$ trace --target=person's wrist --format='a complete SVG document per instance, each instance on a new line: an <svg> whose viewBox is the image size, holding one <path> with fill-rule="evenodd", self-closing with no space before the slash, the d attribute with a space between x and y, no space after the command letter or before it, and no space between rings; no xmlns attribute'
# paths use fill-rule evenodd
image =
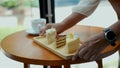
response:
<svg viewBox="0 0 120 68"><path fill-rule="evenodd" d="M64 28L64 24L60 23L55 23L57 24L53 24L53 26L56 30L58 35L59 34L62 33L65 29Z"/></svg>
<svg viewBox="0 0 120 68"><path fill-rule="evenodd" d="M106 40L104 32L101 32L100 35L101 40L102 38L104 45L105 43L107 47L109 45L111 44L107 41L109 40Z"/></svg>
<svg viewBox="0 0 120 68"><path fill-rule="evenodd" d="M120 33L115 31L116 30L112 30L115 32L116 36L116 41L120 40Z"/></svg>
<svg viewBox="0 0 120 68"><path fill-rule="evenodd" d="M63 30L65 30L66 26L66 24L62 22L57 24L59 27L60 28Z"/></svg>
<svg viewBox="0 0 120 68"><path fill-rule="evenodd" d="M107 41L113 46L117 45L116 44L117 39L116 34L116 33L109 28L105 28L104 31L104 36Z"/></svg>
<svg viewBox="0 0 120 68"><path fill-rule="evenodd" d="M120 22L120 20L117 21L117 22L109 27L116 35L117 42L119 39L120 41L120 28L119 30L120 26L119 28Z"/></svg>

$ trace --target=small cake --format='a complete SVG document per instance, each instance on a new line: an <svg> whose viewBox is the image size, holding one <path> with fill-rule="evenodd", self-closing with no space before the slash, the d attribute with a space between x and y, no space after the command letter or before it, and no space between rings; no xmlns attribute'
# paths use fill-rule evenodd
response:
<svg viewBox="0 0 120 68"><path fill-rule="evenodd" d="M58 35L57 37L56 29L55 28L51 28L51 29L46 30L46 39L48 44L50 44L54 42L56 44L55 47L58 48L64 46L67 48L68 49L66 49L68 53L73 53L78 49L80 45L80 41L79 38L75 37L74 36L71 32L66 38L66 35Z"/></svg>
<svg viewBox="0 0 120 68"><path fill-rule="evenodd" d="M57 36L56 29L55 28L51 28L51 29L46 30L46 39L48 44L50 44L56 41L56 34Z"/></svg>
<svg viewBox="0 0 120 68"><path fill-rule="evenodd" d="M68 53L72 53L76 51L79 47L80 46L80 42L79 38L73 36L73 34L69 34L69 37L67 39L67 44L66 48L67 46L67 51Z"/></svg>
<svg viewBox="0 0 120 68"><path fill-rule="evenodd" d="M67 47L68 53L72 53L76 51L79 47L80 46L79 39L80 38L75 38L67 40Z"/></svg>
<svg viewBox="0 0 120 68"><path fill-rule="evenodd" d="M61 35L57 36L56 44L56 48L58 48L62 46L66 45L66 35Z"/></svg>

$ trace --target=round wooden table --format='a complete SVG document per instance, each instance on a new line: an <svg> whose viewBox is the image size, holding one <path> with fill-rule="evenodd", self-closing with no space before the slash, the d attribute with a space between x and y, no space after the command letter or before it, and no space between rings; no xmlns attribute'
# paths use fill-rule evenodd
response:
<svg viewBox="0 0 120 68"><path fill-rule="evenodd" d="M30 35L24 31L20 31L15 33L14 33L8 36L2 40L1 45L3 52L6 56L14 60L24 63L24 68L30 68L30 64L34 64L46 66L50 66L52 68L61 68L63 64L65 68L70 68L70 65L73 64L77 64L86 62L88 62L82 59L75 61L70 60L72 59L66 60L65 60L51 52L43 47L39 46L38 44L33 41L33 37L36 37L32 35ZM75 34L79 34L80 38L80 40L84 42L87 39L91 36L97 33L98 33L103 30L103 28L90 26L86 26L80 25L82 26L75 26L64 32L63 34L73 33ZM112 53L112 50L115 48L117 48L117 46L113 47L112 46L108 46L102 53L103 56L105 57L109 55L109 53ZM102 59L97 61L98 65L99 68L102 68Z"/></svg>

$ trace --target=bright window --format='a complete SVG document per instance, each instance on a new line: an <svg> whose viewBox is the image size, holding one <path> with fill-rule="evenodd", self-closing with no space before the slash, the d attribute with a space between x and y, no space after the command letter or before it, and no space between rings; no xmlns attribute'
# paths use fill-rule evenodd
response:
<svg viewBox="0 0 120 68"><path fill-rule="evenodd" d="M72 10L72 7L78 4L80 0L55 0L55 17L56 23L60 22L66 17L70 14L71 14Z"/></svg>
<svg viewBox="0 0 120 68"><path fill-rule="evenodd" d="M0 25L3 26L15 26L20 24L21 26L24 22L28 22L28 20L30 20L32 18L39 18L40 17L39 14L39 4L38 0L0 0L0 21L3 21L1 22L0 23Z"/></svg>

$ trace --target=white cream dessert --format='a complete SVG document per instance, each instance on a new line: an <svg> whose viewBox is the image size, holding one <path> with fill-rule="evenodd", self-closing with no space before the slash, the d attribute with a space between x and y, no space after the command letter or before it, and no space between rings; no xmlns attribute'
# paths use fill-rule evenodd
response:
<svg viewBox="0 0 120 68"><path fill-rule="evenodd" d="M51 28L51 29L46 30L46 39L48 43L49 44L50 44L56 41L56 34L57 36L56 29L55 28Z"/></svg>

